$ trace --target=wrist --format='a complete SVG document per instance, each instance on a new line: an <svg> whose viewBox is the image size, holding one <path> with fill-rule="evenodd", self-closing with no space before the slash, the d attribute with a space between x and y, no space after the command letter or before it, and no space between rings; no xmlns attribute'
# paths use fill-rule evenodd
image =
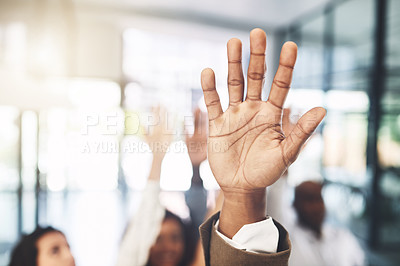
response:
<svg viewBox="0 0 400 266"><path fill-rule="evenodd" d="M165 154L153 153L153 157L152 164L161 164L163 159L165 156Z"/></svg>
<svg viewBox="0 0 400 266"><path fill-rule="evenodd" d="M153 152L153 163L161 163L164 157L165 157L165 153L159 152Z"/></svg>
<svg viewBox="0 0 400 266"><path fill-rule="evenodd" d="M200 165L192 165L193 174L191 182L191 186L203 186L203 180L201 179L200 172Z"/></svg>
<svg viewBox="0 0 400 266"><path fill-rule="evenodd" d="M248 190L228 190L224 189L224 200L220 216L219 231L231 239L244 225L261 221L266 219L266 189Z"/></svg>

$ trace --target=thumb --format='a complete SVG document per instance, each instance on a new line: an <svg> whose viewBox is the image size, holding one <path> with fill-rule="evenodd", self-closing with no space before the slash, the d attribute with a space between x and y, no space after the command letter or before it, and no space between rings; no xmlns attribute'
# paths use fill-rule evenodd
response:
<svg viewBox="0 0 400 266"><path fill-rule="evenodd" d="M295 161L303 145L311 135L324 118L326 114L326 110L321 107L317 107L310 110L300 118L296 125L292 131L283 142L283 155L286 160L287 166L288 166Z"/></svg>

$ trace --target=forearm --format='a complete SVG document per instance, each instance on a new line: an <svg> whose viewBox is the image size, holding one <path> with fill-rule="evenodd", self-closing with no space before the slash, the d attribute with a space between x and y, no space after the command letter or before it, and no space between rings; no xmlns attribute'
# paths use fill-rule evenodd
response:
<svg viewBox="0 0 400 266"><path fill-rule="evenodd" d="M149 180L158 181L159 183L161 172L161 168L163 157L159 156L155 154L154 154L151 168L150 173L148 179Z"/></svg>
<svg viewBox="0 0 400 266"><path fill-rule="evenodd" d="M235 190L229 191L224 191L224 200L221 211L219 226L218 230L227 237L232 238L245 224L249 224L261 221L266 219L266 189L260 189L256 191Z"/></svg>
<svg viewBox="0 0 400 266"><path fill-rule="evenodd" d="M118 255L117 266L145 265L148 258L148 252L158 236L165 213L165 209L161 204L158 196L160 191L159 184L154 181L148 183L145 189L142 193L142 197L136 213L130 221L126 230L125 231L119 250Z"/></svg>

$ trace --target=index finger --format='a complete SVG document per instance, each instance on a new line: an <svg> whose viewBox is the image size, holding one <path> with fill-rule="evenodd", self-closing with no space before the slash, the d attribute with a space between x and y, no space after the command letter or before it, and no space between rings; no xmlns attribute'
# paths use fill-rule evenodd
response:
<svg viewBox="0 0 400 266"><path fill-rule="evenodd" d="M215 75L212 69L207 68L202 71L201 76L201 85L203 90L204 98L207 109L209 121L211 121L219 117L223 113L220 101L220 99L215 86Z"/></svg>
<svg viewBox="0 0 400 266"><path fill-rule="evenodd" d="M291 83L293 71L297 56L297 45L293 42L286 42L282 48L280 57L279 66L273 81L270 94L268 100L270 103L279 108L282 108L286 99L286 97L289 91Z"/></svg>

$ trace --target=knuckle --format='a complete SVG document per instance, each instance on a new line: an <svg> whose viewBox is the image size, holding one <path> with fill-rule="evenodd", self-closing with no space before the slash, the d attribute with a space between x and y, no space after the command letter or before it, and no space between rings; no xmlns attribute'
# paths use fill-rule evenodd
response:
<svg viewBox="0 0 400 266"><path fill-rule="evenodd" d="M248 78L254 80L263 80L265 76L264 77L264 73L258 72L249 72L248 74Z"/></svg>

